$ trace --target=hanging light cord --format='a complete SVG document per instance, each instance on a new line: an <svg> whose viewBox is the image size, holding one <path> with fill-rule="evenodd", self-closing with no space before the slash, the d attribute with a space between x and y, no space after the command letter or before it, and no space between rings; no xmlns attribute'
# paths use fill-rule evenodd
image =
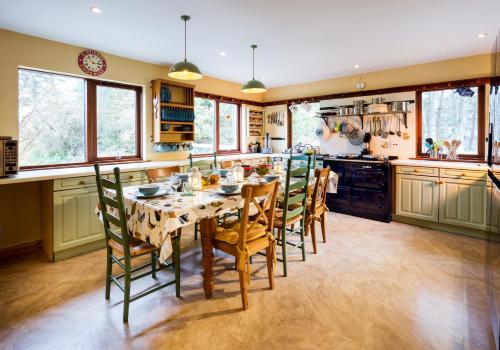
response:
<svg viewBox="0 0 500 350"><path fill-rule="evenodd" d="M252 51L253 49L252 54L252 80L255 80L255 73L254 75L255 67L255 48L257 48L257 45L253 44L255 45L251 45Z"/></svg>
<svg viewBox="0 0 500 350"><path fill-rule="evenodd" d="M184 21L185 25L185 58L184 60L186 63L187 59L187 21L190 20L190 16L184 15L180 18Z"/></svg>

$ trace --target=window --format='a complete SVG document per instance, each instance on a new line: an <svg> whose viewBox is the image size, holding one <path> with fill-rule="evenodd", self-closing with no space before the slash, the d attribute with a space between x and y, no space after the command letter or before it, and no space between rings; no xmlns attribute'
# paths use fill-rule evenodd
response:
<svg viewBox="0 0 500 350"><path fill-rule="evenodd" d="M309 144L315 146L319 146L319 138L315 135L315 131L318 126L318 121L319 119L314 116L319 110L320 106L319 103L310 103L311 110L307 111L300 105L298 105L298 110L291 115L291 139L289 147L293 147L299 143L305 144Z"/></svg>
<svg viewBox="0 0 500 350"><path fill-rule="evenodd" d="M195 141L193 145L193 154L207 154L215 152L220 153L232 153L240 151L240 104L222 102L207 98L203 98L195 97Z"/></svg>
<svg viewBox="0 0 500 350"><path fill-rule="evenodd" d="M121 159L140 159L141 152L140 123L142 89L138 87L24 69L19 69L19 116L20 166L25 167L38 167L73 164L83 164Z"/></svg>
<svg viewBox="0 0 500 350"><path fill-rule="evenodd" d="M457 92L457 88L420 92L417 93L417 117L419 121L419 125L417 138L419 155L425 157L427 150L425 143L426 138L432 138L434 142L439 141L450 141L454 139L461 140L462 143L458 150L459 158L484 158L484 102L484 86L469 88L474 94L471 96L463 96Z"/></svg>

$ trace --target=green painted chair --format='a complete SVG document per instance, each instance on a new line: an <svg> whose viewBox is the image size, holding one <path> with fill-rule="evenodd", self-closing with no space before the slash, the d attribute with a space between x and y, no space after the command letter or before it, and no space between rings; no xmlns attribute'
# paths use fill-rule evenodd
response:
<svg viewBox="0 0 500 350"><path fill-rule="evenodd" d="M311 156L307 154L303 154L293 155L291 152L290 156L291 160L292 160L294 165L299 164L301 167L305 165L308 160ZM309 168L314 169L315 169L316 163L316 152L314 152L312 156L312 166Z"/></svg>
<svg viewBox="0 0 500 350"><path fill-rule="evenodd" d="M114 168L114 181L101 177L99 165L95 163L96 180L100 206L107 244L106 253L107 258L105 299L109 300L111 283L115 283L124 293L123 323L128 323L129 303L175 283L176 289L176 296L180 298L180 234L172 238L173 248L172 263L160 264L158 260L159 248L131 236L128 231L126 215L119 167ZM173 270L175 274L175 280L153 286L133 296L130 296L131 282L150 275L156 279L156 272L165 268ZM151 261L132 268L132 260L150 253ZM113 276L112 269L113 263L117 265L125 272ZM116 198L112 198L105 193L106 189L116 191ZM132 276L132 274L151 265L151 270ZM111 207L118 215L107 210ZM123 278L123 283L119 280Z"/></svg>
<svg viewBox="0 0 500 350"><path fill-rule="evenodd" d="M189 170L191 171L193 167L194 166L198 167L200 171L207 170L209 170L217 168L217 161L216 152L214 152L213 155L213 160L193 160L193 156L191 152L189 155L189 159L190 165ZM196 240L198 239L199 227L198 223L195 223L194 234L194 239Z"/></svg>
<svg viewBox="0 0 500 350"><path fill-rule="evenodd" d="M213 160L208 159L206 160L193 160L193 156L190 152L189 156L189 160L190 164L189 170L191 171L191 170L193 166L197 166L200 170L201 171L206 170L210 170L216 168L217 168L217 159L215 151L213 154Z"/></svg>
<svg viewBox="0 0 500 350"><path fill-rule="evenodd" d="M306 154L306 166L302 167L293 168L292 162L292 158L287 159L287 169L284 196L282 200L281 208L275 211L274 230L277 231L277 245L281 246L282 254L282 258L277 259L283 263L284 276L287 277L287 257L288 253L296 249L301 249L302 253L302 260L305 261L305 230L306 218L307 196L307 191L309 183L309 177L312 157ZM292 236L300 236L299 242L290 242L287 239ZM292 183L292 179L301 179Z"/></svg>

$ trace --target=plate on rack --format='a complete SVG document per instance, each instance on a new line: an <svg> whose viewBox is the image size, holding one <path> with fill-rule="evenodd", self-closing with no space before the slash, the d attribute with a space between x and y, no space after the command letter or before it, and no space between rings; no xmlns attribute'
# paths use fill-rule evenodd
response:
<svg viewBox="0 0 500 350"><path fill-rule="evenodd" d="M159 197L169 194L167 189L162 189L155 193L150 195L144 195L138 191L131 194L136 197L138 199L147 199Z"/></svg>

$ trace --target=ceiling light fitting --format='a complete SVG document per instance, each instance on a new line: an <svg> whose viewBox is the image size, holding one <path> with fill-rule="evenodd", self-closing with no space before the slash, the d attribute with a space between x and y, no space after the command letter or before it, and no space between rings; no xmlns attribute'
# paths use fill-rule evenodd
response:
<svg viewBox="0 0 500 350"><path fill-rule="evenodd" d="M184 54L184 61L179 62L172 66L169 71L168 76L175 79L186 80L195 80L203 78L202 74L198 67L194 64L188 61L187 60L187 21L190 20L190 16L185 15L181 16L181 21L184 21L185 32L184 49L185 47Z"/></svg>
<svg viewBox="0 0 500 350"><path fill-rule="evenodd" d="M255 50L257 47L257 45L251 45L252 51L252 80L250 80L242 86L241 92L246 93L261 93L266 91L267 90L265 86L262 82L255 79Z"/></svg>

